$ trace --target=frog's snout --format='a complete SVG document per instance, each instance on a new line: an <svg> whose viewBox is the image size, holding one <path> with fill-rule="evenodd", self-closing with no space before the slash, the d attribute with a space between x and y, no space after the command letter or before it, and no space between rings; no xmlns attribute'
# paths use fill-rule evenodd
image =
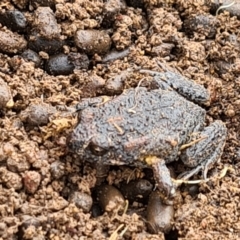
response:
<svg viewBox="0 0 240 240"><path fill-rule="evenodd" d="M76 151L80 148L81 144L80 141L78 141L74 139L71 138L71 135L68 140L68 150L71 152L78 152Z"/></svg>
<svg viewBox="0 0 240 240"><path fill-rule="evenodd" d="M69 138L68 145L69 150L70 152L74 152L80 155L83 155L85 151L90 151L92 155L98 156L102 156L106 154L108 151L108 144L107 140L103 137L98 135L98 134L90 136L89 136L87 140L81 134L81 138L79 132L80 131L74 131Z"/></svg>
<svg viewBox="0 0 240 240"><path fill-rule="evenodd" d="M83 142L84 144L83 138L79 136L79 131L75 131L75 129L69 136L67 140L68 150L69 152L78 153L79 153L79 150L83 149Z"/></svg>

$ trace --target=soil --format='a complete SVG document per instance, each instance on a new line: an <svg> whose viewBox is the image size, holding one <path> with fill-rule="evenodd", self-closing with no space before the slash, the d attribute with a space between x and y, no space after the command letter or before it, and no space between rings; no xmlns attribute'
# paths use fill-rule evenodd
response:
<svg viewBox="0 0 240 240"><path fill-rule="evenodd" d="M0 172L0 239L129 239L240 239L240 76L240 1L223 1L141 0L137 1L107 0L48 0L44 1L20 0L2 0L0 4ZM147 205L149 195L142 199L129 197L130 201L126 204L127 192L121 193L121 187L129 181L149 180L147 191L154 183L151 170L132 168L128 166L95 166L80 159L67 150L68 137L77 122L75 107L83 98L104 95L117 95L127 88L136 87L143 76L139 73L139 69L148 69L156 71L163 71L163 65L176 70L186 77L203 85L211 92L211 105L206 107L208 115L207 123L219 118L226 123L228 134L226 145L221 159L208 174L210 179L193 185L186 184L179 187L171 210L156 203L156 195L150 200L154 208ZM164 232L152 230L146 218L158 211L162 207L168 222ZM176 176L182 172L184 168L181 163L174 163L169 167ZM157 214L154 221L161 225L161 219ZM133 183L127 191L135 191ZM230 6L220 9L221 4ZM194 177L201 180L201 174Z"/></svg>

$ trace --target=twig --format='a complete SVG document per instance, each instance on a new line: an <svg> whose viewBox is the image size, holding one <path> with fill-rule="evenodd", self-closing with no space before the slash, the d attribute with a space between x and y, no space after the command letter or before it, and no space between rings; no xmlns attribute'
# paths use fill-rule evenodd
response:
<svg viewBox="0 0 240 240"><path fill-rule="evenodd" d="M235 4L235 0L234 1L227 5L223 5L218 8L216 12L216 16L217 16L220 10L228 8L234 5Z"/></svg>

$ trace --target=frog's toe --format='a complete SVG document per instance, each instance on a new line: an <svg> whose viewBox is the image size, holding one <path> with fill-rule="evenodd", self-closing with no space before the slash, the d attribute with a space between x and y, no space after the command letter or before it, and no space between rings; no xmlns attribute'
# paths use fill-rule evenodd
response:
<svg viewBox="0 0 240 240"><path fill-rule="evenodd" d="M189 171L186 171L178 175L177 179L186 180L190 179L190 178L199 172L203 169L204 169L204 166L202 165L200 165L195 168Z"/></svg>
<svg viewBox="0 0 240 240"><path fill-rule="evenodd" d="M201 132L201 141L200 141L186 149L182 152L180 157L186 166L194 168L194 169L186 174L184 172L184 179L187 179L202 170L204 179L208 178L207 177L207 173L211 166L219 160L222 154L226 139L227 135L227 129L225 125L222 121L215 121Z"/></svg>
<svg viewBox="0 0 240 240"><path fill-rule="evenodd" d="M149 157L148 160L149 163L149 158L151 158L151 163L153 170L156 183L159 190L164 193L165 198L167 199L171 199L175 196L176 192L176 187L173 183L171 178L169 170L166 165L164 160L156 157Z"/></svg>
<svg viewBox="0 0 240 240"><path fill-rule="evenodd" d="M224 145L219 145L215 150L211 156L210 158L206 159L205 163L204 161L203 172L203 178L206 179L207 179L207 175L208 171L212 166L213 164L219 160L222 154L223 149Z"/></svg>

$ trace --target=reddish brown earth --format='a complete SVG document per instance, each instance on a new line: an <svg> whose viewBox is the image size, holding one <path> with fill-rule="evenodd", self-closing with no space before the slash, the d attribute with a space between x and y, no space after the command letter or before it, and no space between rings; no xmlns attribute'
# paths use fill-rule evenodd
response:
<svg viewBox="0 0 240 240"><path fill-rule="evenodd" d="M75 0L71 1L61 0L32 1L28 0L2 0L0 4L0 185L0 239L130 239L240 239L240 76L240 1L210 1L155 0L131 1ZM146 179L153 183L151 172L126 166L101 169L83 161L67 151L67 138L77 122L77 117L73 107L83 98L104 95L120 94L123 89L136 86L142 77L138 70L126 71L130 69L147 69L162 71L157 62L163 63L177 70L183 75L208 88L212 97L211 105L206 108L208 115L207 123L217 118L224 121L228 129L228 137L222 157L209 173L210 180L193 186L186 185L179 188L174 203L174 216L172 222L172 230L167 234L159 233L151 234L146 221L147 201L130 203L127 208L121 194L112 190L102 195L101 191L95 194L96 186L103 182L120 190L122 184L129 180ZM19 11L25 16L27 25L22 28L5 14L15 9ZM37 51L37 61L24 58L22 52L28 48ZM55 53L64 53L59 65L49 61ZM173 164L170 168L178 175L181 171L181 165ZM221 2L229 6L225 11L221 10L216 14ZM115 199L107 207L105 199ZM106 210L101 213L100 206ZM99 44L93 41L97 38ZM195 178L201 179L201 174Z"/></svg>

